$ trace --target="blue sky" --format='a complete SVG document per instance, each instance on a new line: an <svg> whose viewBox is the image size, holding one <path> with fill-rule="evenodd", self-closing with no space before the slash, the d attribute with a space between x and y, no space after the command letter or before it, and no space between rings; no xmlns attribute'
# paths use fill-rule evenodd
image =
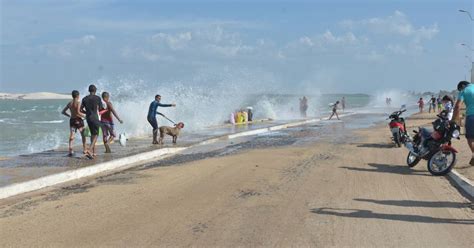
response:
<svg viewBox="0 0 474 248"><path fill-rule="evenodd" d="M472 0L356 1L193 1L51 1L1 1L1 60L0 91L15 92L49 91L66 92L99 80L137 80L166 86L177 82L189 86L211 86L215 84L250 84L263 91L301 93L309 88L327 92L369 93L388 88L396 88L419 91L453 89L458 81L468 76L470 61L465 57L474 55L462 43L473 45L473 22L457 9L465 9L474 13Z"/></svg>

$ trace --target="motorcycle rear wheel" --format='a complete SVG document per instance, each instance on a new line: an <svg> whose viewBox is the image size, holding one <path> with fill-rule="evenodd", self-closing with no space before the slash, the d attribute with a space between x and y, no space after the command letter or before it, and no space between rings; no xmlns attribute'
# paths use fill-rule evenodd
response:
<svg viewBox="0 0 474 248"><path fill-rule="evenodd" d="M421 158L417 156L410 151L408 154L406 162L409 167L413 167L417 165L421 159Z"/></svg>
<svg viewBox="0 0 474 248"><path fill-rule="evenodd" d="M401 145L400 134L398 133L394 134L393 135L393 139L397 147L401 147Z"/></svg>
<svg viewBox="0 0 474 248"><path fill-rule="evenodd" d="M428 170L432 175L439 176L445 175L451 171L454 166L456 162L456 155L457 154L452 151L441 151L441 150L432 155L428 161L427 166ZM451 158L449 162L448 157L452 157Z"/></svg>

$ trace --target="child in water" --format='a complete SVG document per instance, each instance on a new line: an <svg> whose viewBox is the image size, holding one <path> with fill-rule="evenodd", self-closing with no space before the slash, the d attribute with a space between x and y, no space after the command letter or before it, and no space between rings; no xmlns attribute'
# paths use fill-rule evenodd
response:
<svg viewBox="0 0 474 248"><path fill-rule="evenodd" d="M339 121L340 119L337 112L339 101L336 101L336 103L332 105L332 113L329 118L330 121L335 114L336 116Z"/></svg>
<svg viewBox="0 0 474 248"><path fill-rule="evenodd" d="M76 90L72 90L72 96L73 100L68 103L63 110L62 114L70 118L70 123L69 121L70 126L69 145L69 151L68 156L73 156L73 142L75 137L75 133L79 130L82 139L83 149L83 153L85 154L89 153L86 147L86 138L84 132L84 123L83 119L85 116L80 110L81 103L79 99L80 99L80 93ZM67 110L69 110L70 114L67 113Z"/></svg>
<svg viewBox="0 0 474 248"><path fill-rule="evenodd" d="M113 115L122 124L123 122L119 117L114 108L110 100L110 96L108 92L103 92L102 94L102 98L106 105L105 106L106 108L100 111L101 117L102 128L103 140L104 145L106 150L105 153L111 153L110 144L114 142L113 141L116 136L114 128Z"/></svg>

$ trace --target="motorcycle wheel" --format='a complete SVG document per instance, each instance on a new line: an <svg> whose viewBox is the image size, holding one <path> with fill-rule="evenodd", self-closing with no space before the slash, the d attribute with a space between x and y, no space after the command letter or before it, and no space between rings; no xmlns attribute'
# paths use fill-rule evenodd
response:
<svg viewBox="0 0 474 248"><path fill-rule="evenodd" d="M394 134L393 135L393 139L397 147L401 147L400 134L398 133Z"/></svg>
<svg viewBox="0 0 474 248"><path fill-rule="evenodd" d="M409 167L413 167L417 165L421 159L421 158L415 155L410 151L408 154L407 159L407 164Z"/></svg>
<svg viewBox="0 0 474 248"><path fill-rule="evenodd" d="M456 162L456 154L452 151L441 151L441 150L432 155L428 161L428 167L427 165L428 170L432 175L439 176L445 175L451 171L454 166Z"/></svg>

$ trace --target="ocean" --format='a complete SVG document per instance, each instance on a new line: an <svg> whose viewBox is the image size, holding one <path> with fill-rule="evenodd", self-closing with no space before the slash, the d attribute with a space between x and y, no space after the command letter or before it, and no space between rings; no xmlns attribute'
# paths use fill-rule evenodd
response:
<svg viewBox="0 0 474 248"><path fill-rule="evenodd" d="M60 113L69 100L0 100L0 157L5 157L39 152L67 146L69 127L68 118ZM182 121L187 125L185 131L191 130L195 132L208 127L223 124L233 110L250 106L254 107L254 119L260 119L271 118L277 120L293 120L299 118L299 99L302 95L256 94L242 95L238 99L222 102L217 101L234 97L232 96L211 97L199 95L182 99L175 95L168 99L164 95L162 103L176 102L177 108L163 108L159 109L173 120ZM136 99L126 95L112 95L112 100L118 113L124 121L123 125L116 124L117 133L127 133L130 138L147 136L150 132L150 128L146 120L148 105L153 99L153 94L148 98ZM326 116L330 110L329 104L346 97L347 111L371 112L384 111L384 98L379 96L375 97L363 94L322 94L320 95L308 95L309 107L307 112L309 117L315 117ZM158 116L159 125L171 125L170 122ZM79 144L79 134L75 144Z"/></svg>

